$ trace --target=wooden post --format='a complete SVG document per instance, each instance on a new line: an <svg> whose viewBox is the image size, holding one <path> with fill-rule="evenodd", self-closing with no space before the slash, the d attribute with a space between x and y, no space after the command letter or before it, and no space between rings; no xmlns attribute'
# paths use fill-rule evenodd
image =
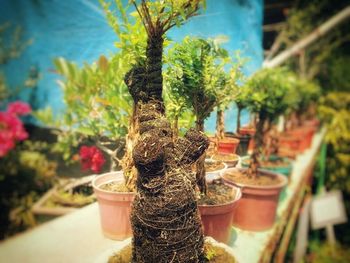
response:
<svg viewBox="0 0 350 263"><path fill-rule="evenodd" d="M272 68L278 66L292 56L296 54L301 50L308 46L314 42L319 38L327 33L332 29L339 24L343 22L350 17L350 6L348 6L325 22L322 25L318 27L310 34L296 43L291 47L273 58L274 59L268 60L263 62L263 67L268 68Z"/></svg>

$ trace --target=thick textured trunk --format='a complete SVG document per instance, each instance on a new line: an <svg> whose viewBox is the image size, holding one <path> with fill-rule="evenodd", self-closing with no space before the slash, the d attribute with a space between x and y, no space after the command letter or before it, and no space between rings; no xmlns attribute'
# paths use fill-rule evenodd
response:
<svg viewBox="0 0 350 263"><path fill-rule="evenodd" d="M216 135L219 140L223 139L225 135L224 126L224 112L221 110L217 110L217 116L216 125L217 133Z"/></svg>
<svg viewBox="0 0 350 263"><path fill-rule="evenodd" d="M236 122L237 120L236 125L236 134L239 134L239 131L241 127L241 123L240 121L242 108L239 106L237 108L237 118Z"/></svg>
<svg viewBox="0 0 350 263"><path fill-rule="evenodd" d="M249 168L248 173L250 176L257 177L258 175L259 162L260 154L262 149L264 138L264 127L266 119L266 115L264 113L260 113L259 115L259 119L256 125L256 132L254 138L255 142L255 146L252 155L251 160L252 158Z"/></svg>
<svg viewBox="0 0 350 263"><path fill-rule="evenodd" d="M148 263L185 262L192 263L205 262L204 251L204 238L197 206L195 188L196 179L191 171L191 166L203 153L207 148L209 144L208 140L203 133L191 130L186 133L185 138L174 139L170 124L164 117L164 105L162 97L162 60L163 40L162 36L154 36L149 38L147 45L146 73L145 78L146 85L140 91L139 98L141 93L146 94L142 102L138 116L140 135L133 149L133 160L138 171L137 182L137 194L133 203L131 218L133 233L133 240L132 263Z"/></svg>
<svg viewBox="0 0 350 263"><path fill-rule="evenodd" d="M139 134L138 115L138 111L139 105L134 105L133 108L132 116L131 116L129 124L128 133L126 137L126 145L125 152L126 150L124 157L122 161L122 166L124 173L124 174L126 181L126 185L130 191L134 191L135 189L136 174L136 170L134 166L133 158L132 157L132 153L135 143L138 138Z"/></svg>
<svg viewBox="0 0 350 263"><path fill-rule="evenodd" d="M162 72L162 63L163 43L164 41L162 35L156 36L148 39L146 53L146 85L148 97L149 100L155 100L163 103L162 92L162 85L163 81Z"/></svg>

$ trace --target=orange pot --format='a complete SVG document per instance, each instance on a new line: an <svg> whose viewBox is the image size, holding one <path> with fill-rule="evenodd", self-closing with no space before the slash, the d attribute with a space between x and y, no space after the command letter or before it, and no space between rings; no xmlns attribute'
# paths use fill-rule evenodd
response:
<svg viewBox="0 0 350 263"><path fill-rule="evenodd" d="M100 215L100 221L102 230L104 235L108 238L116 240L122 240L132 236L132 232L130 220L131 206L133 200L135 195L134 193L126 192L114 192L103 190L101 189L101 185L112 181L123 182L124 180L123 173L124 172L120 171L103 174L98 176L91 182L98 202Z"/></svg>
<svg viewBox="0 0 350 263"><path fill-rule="evenodd" d="M282 181L278 185L270 186L263 186L245 185L225 179L225 173L222 178L228 183L241 188L242 192L242 198L238 202L232 219L232 223L234 226L247 231L263 231L272 227L275 221L277 208L280 194L282 190L287 184L287 178L280 174L263 170L259 171L265 176L269 176L278 177ZM227 172L231 171L237 168L227 169Z"/></svg>
<svg viewBox="0 0 350 263"><path fill-rule="evenodd" d="M236 193L235 199L228 203L220 205L198 205L199 209L205 236L211 236L216 240L220 242L228 244L230 240L231 227L232 223L232 219L236 206L242 195L240 188L232 186Z"/></svg>
<svg viewBox="0 0 350 263"><path fill-rule="evenodd" d="M229 154L230 153L236 153L236 151L240 141L238 139L234 138L226 138L222 140L219 140L218 142L217 149L218 153L225 153Z"/></svg>

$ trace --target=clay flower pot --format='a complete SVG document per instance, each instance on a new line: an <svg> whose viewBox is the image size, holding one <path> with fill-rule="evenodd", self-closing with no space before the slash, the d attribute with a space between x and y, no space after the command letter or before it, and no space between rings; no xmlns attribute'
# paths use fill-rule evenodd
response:
<svg viewBox="0 0 350 263"><path fill-rule="evenodd" d="M251 137L250 142L249 140L248 150L253 150L255 146L254 138L255 132L256 134L256 129L252 127L241 127L239 130L239 134L244 135L250 135Z"/></svg>
<svg viewBox="0 0 350 263"><path fill-rule="evenodd" d="M134 198L135 194L130 192L116 192L108 191L101 189L101 185L112 182L123 182L124 180L123 171L118 171L116 172L112 172L96 176L92 183L93 188L98 201L100 216L100 220L103 233L107 238L118 240L122 240L133 235L132 234L130 219L131 205Z"/></svg>
<svg viewBox="0 0 350 263"><path fill-rule="evenodd" d="M232 153L236 153L236 150L239 144L239 140L235 138L225 138L223 139L218 141L217 149L218 153L225 153L229 154Z"/></svg>
<svg viewBox="0 0 350 263"><path fill-rule="evenodd" d="M242 156L247 155L249 144L251 140L252 136L249 134L236 134L231 132L227 132L226 131L225 136L231 138L235 138L239 140L240 141L236 151L238 155Z"/></svg>
<svg viewBox="0 0 350 263"><path fill-rule="evenodd" d="M240 187L231 186L233 191L235 191L235 198L231 201L227 203L218 205L205 205L199 204L198 206L200 213L201 218L204 229L204 235L212 237L216 240L227 244L229 242L232 223L232 219L236 206L242 195Z"/></svg>
<svg viewBox="0 0 350 263"><path fill-rule="evenodd" d="M277 208L280 194L282 190L287 184L287 178L283 175L263 170L259 171L262 176L276 177L279 179L279 183L275 185L263 186L249 185L231 181L228 177L224 177L227 173L237 171L237 168L232 168L226 170L222 177L228 183L241 188L242 192L242 197L238 202L233 216L232 223L234 226L244 230L253 231L263 231L272 227L275 221ZM244 170L244 168L239 170Z"/></svg>

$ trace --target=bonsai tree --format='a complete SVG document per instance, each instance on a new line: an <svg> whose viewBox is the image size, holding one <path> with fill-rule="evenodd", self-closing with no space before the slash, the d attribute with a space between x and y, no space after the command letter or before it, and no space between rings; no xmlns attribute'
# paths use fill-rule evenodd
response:
<svg viewBox="0 0 350 263"><path fill-rule="evenodd" d="M192 109L196 118L195 126L198 131L204 132L204 121L210 114L229 93L231 87L227 83L227 75L224 70L224 66L228 63L230 59L226 50L220 47L215 40L208 40L197 38L186 37L181 43L177 44L169 51L168 58L168 62L169 66L166 75L166 79L169 92L173 97L178 98L180 108ZM205 173L205 169L204 165L205 155L197 162L197 182L202 193L206 193Z"/></svg>
<svg viewBox="0 0 350 263"><path fill-rule="evenodd" d="M134 0L133 3L141 19L147 34L146 58L143 62L135 64L125 78L131 95L138 111L137 118L140 134L133 149L133 160L138 171L137 182L137 194L134 201L131 217L133 232L133 241L132 262L204 262L203 235L195 197L195 179L191 171L191 164L195 162L208 146L208 141L204 134L195 130L190 130L186 133L184 138L179 138L174 142L170 125L164 115L165 109L162 95L163 91L162 63L163 47L165 33L172 27L183 23L192 16L196 15L203 1L197 0L168 1L154 2L143 0L139 2Z"/></svg>
<svg viewBox="0 0 350 263"><path fill-rule="evenodd" d="M217 117L216 128L216 135L218 139L223 139L225 135L224 126L225 128L224 119L224 110L228 108L228 107L233 101L236 103L238 112L237 113L237 134L240 126L240 115L243 108L243 103L240 97L240 90L245 80L245 77L242 71L243 64L245 63L245 60L240 57L238 51L235 55L234 61L230 61L231 68L227 74L226 84L223 88L225 92L220 93L218 97Z"/></svg>
<svg viewBox="0 0 350 263"><path fill-rule="evenodd" d="M259 159L264 141L264 135L268 132L271 127L272 122L276 120L279 115L283 114L290 105L287 101L291 87L286 79L289 75L289 72L282 68L276 68L274 69L263 69L256 73L251 77L248 80L242 90L242 99L244 100L247 107L251 112L257 115L256 131L254 139L255 141L255 147L252 154L252 160L247 175L256 177L258 175Z"/></svg>

